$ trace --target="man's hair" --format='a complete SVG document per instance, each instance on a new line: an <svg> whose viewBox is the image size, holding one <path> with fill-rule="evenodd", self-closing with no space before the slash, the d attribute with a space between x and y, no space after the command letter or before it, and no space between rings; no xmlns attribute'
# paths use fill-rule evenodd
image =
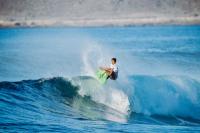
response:
<svg viewBox="0 0 200 133"><path fill-rule="evenodd" d="M112 59L115 63L117 60L116 58L112 58Z"/></svg>

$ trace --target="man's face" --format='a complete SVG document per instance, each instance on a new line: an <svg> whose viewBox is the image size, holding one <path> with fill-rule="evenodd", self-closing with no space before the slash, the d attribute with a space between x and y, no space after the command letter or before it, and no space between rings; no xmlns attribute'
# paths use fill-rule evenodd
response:
<svg viewBox="0 0 200 133"><path fill-rule="evenodd" d="M111 60L112 64L114 65L116 62L113 60Z"/></svg>

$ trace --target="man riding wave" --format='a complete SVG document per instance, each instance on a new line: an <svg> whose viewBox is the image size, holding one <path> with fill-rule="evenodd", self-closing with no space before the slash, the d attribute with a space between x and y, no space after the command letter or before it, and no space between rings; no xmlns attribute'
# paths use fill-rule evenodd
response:
<svg viewBox="0 0 200 133"><path fill-rule="evenodd" d="M118 67L116 63L117 63L117 59L116 58L112 58L111 61L110 67L106 68L102 67L100 67L100 69L105 71L108 76L107 79L109 78L113 80L116 80L118 76Z"/></svg>

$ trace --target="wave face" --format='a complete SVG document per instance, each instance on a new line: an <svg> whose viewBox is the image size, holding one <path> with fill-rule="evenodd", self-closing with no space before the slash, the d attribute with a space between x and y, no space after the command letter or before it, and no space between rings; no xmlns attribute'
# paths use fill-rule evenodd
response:
<svg viewBox="0 0 200 133"><path fill-rule="evenodd" d="M0 29L0 132L26 132L27 130L31 132L120 132L200 132L200 126L200 53L200 26L140 26L136 27L121 27L77 28L23 28ZM119 78L115 81L110 80L104 85L100 85L95 78L95 73L99 66L109 66L111 57L116 57L118 62L119 70Z"/></svg>

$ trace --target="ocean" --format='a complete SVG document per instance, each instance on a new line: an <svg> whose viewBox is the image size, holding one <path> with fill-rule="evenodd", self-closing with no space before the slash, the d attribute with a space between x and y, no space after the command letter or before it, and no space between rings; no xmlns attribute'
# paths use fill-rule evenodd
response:
<svg viewBox="0 0 200 133"><path fill-rule="evenodd" d="M141 26L119 27L49 27L27 28L4 28L0 29L0 132L97 132L101 133L106 132L185 132L200 132L200 26L196 25L179 26L177 25L167 25L165 26ZM111 57L116 57L119 70L118 79L114 81L109 79L105 85L101 85L95 78L96 71L102 66L109 66L111 62Z"/></svg>

